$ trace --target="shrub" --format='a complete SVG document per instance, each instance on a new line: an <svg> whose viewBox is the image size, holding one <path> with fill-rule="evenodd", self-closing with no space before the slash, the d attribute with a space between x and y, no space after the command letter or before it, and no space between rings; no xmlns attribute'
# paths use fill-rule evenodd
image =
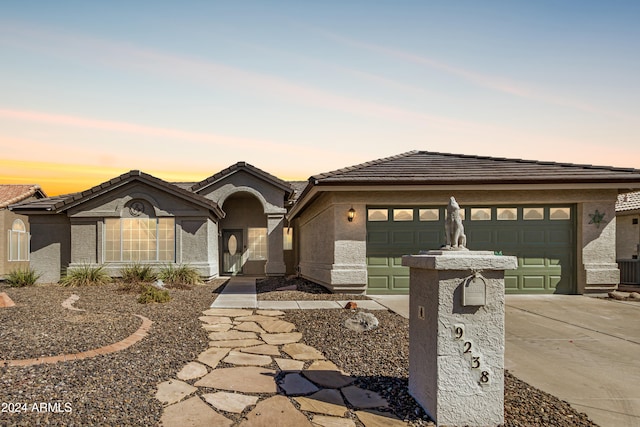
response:
<svg viewBox="0 0 640 427"><path fill-rule="evenodd" d="M152 282L156 280L157 276L153 269L152 265L144 265L136 263L127 265L121 268L120 272L122 277L122 281L129 283L146 282Z"/></svg>
<svg viewBox="0 0 640 427"><path fill-rule="evenodd" d="M28 268L26 269L17 269L12 271L7 275L6 280L7 284L12 287L20 287L31 286L35 284L38 279L41 275L36 273L33 269Z"/></svg>
<svg viewBox="0 0 640 427"><path fill-rule="evenodd" d="M175 288L189 288L189 285L194 285L201 284L202 282L196 269L188 265L180 265L177 267L172 264L168 264L163 267L158 276L167 286Z"/></svg>
<svg viewBox="0 0 640 427"><path fill-rule="evenodd" d="M155 287L147 285L138 299L138 302L142 304L153 303L162 303L170 301L171 298L168 291L155 288Z"/></svg>
<svg viewBox="0 0 640 427"><path fill-rule="evenodd" d="M104 266L93 267L86 264L79 268L75 268L67 271L67 275L61 279L60 283L64 286L74 286L78 287L82 286L101 285L109 283L111 280L110 276L104 271Z"/></svg>

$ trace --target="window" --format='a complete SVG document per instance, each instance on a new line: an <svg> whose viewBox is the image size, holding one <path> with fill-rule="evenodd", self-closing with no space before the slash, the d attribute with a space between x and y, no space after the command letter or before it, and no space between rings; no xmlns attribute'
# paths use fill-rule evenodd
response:
<svg viewBox="0 0 640 427"><path fill-rule="evenodd" d="M12 229L8 230L9 261L29 261L29 244L30 236L23 221L19 219L15 219L12 225Z"/></svg>
<svg viewBox="0 0 640 427"><path fill-rule="evenodd" d="M413 209L393 209L393 220L396 221L413 221Z"/></svg>
<svg viewBox="0 0 640 427"><path fill-rule="evenodd" d="M526 220L543 220L544 218L544 209L542 208L523 208L523 219Z"/></svg>
<svg viewBox="0 0 640 427"><path fill-rule="evenodd" d="M422 221L439 221L439 209L419 209L419 220Z"/></svg>
<svg viewBox="0 0 640 427"><path fill-rule="evenodd" d="M561 207L557 208L553 207L551 209L550 207L550 212L549 219L552 220L569 220L571 217L571 209L568 207Z"/></svg>
<svg viewBox="0 0 640 427"><path fill-rule="evenodd" d="M289 227L284 227L283 230L283 250L292 250L293 248L293 228Z"/></svg>
<svg viewBox="0 0 640 427"><path fill-rule="evenodd" d="M517 208L498 208L497 211L497 220L506 221L513 221L517 220Z"/></svg>
<svg viewBox="0 0 640 427"><path fill-rule="evenodd" d="M474 221L486 221L491 220L491 209L489 208L471 208L471 220Z"/></svg>
<svg viewBox="0 0 640 427"><path fill-rule="evenodd" d="M104 258L106 262L133 261L175 261L175 223L173 218L106 218L105 223L105 237Z"/></svg>
<svg viewBox="0 0 640 427"><path fill-rule="evenodd" d="M375 221L388 221L388 210L386 209L369 209L368 212L368 221L374 222Z"/></svg>
<svg viewBox="0 0 640 427"><path fill-rule="evenodd" d="M267 260L267 228L248 228L248 260Z"/></svg>

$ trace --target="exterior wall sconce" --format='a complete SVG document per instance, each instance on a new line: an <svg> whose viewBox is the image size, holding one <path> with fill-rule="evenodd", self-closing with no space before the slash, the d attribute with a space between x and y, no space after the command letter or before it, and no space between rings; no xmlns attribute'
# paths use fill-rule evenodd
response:
<svg viewBox="0 0 640 427"><path fill-rule="evenodd" d="M356 211L355 211L353 207L351 207L348 212L348 217L347 217L349 222L352 222L355 216Z"/></svg>

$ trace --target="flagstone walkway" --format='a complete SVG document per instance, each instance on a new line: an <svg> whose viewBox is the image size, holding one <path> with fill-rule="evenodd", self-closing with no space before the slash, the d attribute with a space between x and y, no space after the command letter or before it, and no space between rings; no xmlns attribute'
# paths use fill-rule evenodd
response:
<svg viewBox="0 0 640 427"><path fill-rule="evenodd" d="M355 386L355 378L344 372L315 348L301 343L302 335L292 323L282 320L282 311L248 308L219 308L214 305L199 317L210 338L209 348L200 354L196 360L185 365L174 379L159 384L156 396L165 406L161 420L163 427L205 426L224 427L238 426L243 427L298 427L302 426L327 427L357 427L356 419L366 427L389 426L408 426L390 411L387 401L378 394ZM233 304L241 304L237 297Z"/></svg>

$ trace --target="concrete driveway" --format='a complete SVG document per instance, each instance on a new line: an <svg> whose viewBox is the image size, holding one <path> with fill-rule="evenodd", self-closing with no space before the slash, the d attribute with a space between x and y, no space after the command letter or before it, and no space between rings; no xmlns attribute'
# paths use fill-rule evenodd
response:
<svg viewBox="0 0 640 427"><path fill-rule="evenodd" d="M506 341L505 366L517 377L542 390L569 402L576 410L586 413L593 421L602 426L640 426L640 303L612 301L581 296L550 295L546 296L526 296L506 295Z"/></svg>

